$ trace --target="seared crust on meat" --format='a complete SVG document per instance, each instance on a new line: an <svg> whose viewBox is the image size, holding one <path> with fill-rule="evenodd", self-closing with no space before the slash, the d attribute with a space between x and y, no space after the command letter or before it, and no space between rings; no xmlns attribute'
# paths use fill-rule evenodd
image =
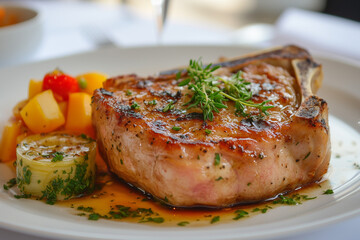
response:
<svg viewBox="0 0 360 240"><path fill-rule="evenodd" d="M190 99L192 93L187 88L178 86L179 80L175 80L175 74L182 70L182 77L186 77L186 70L179 69L162 72L158 76L145 78L134 75L125 75L109 79L104 84L104 88L96 90L93 97L93 120L101 153L108 165L110 170L129 183L160 199L166 199L168 204L179 206L193 206L224 207L242 203L256 202L273 197L281 193L288 192L318 180L327 172L330 156L330 146L328 122L328 110L326 102L313 94L321 86L322 76L321 66L314 62L307 51L295 46L286 46L282 48L273 49L214 64L223 66L214 74L228 76L241 70L245 80L251 82L251 87L254 94L252 100L257 103L270 99L274 108L269 109L270 116L264 119L235 116L233 103L227 103L228 108L214 114L214 121L204 121L201 110L196 108L187 109L182 105ZM220 161L214 160L220 156Z"/></svg>

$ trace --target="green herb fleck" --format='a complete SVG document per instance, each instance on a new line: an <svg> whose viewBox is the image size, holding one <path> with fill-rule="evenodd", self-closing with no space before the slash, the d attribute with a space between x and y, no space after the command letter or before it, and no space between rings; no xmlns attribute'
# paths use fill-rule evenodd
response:
<svg viewBox="0 0 360 240"><path fill-rule="evenodd" d="M131 106L132 109L139 109L140 107L140 105L136 102L134 102Z"/></svg>
<svg viewBox="0 0 360 240"><path fill-rule="evenodd" d="M126 96L131 96L132 94L133 93L129 90L126 90Z"/></svg>
<svg viewBox="0 0 360 240"><path fill-rule="evenodd" d="M334 193L332 189L327 189L327 190L322 193L324 194L333 194Z"/></svg>
<svg viewBox="0 0 360 240"><path fill-rule="evenodd" d="M308 158L310 156L311 152L306 153L308 154L302 159L304 160Z"/></svg>
<svg viewBox="0 0 360 240"><path fill-rule="evenodd" d="M95 221L99 219L101 216L100 214L96 213L91 213L90 215L89 213L88 220L95 220Z"/></svg>
<svg viewBox="0 0 360 240"><path fill-rule="evenodd" d="M3 185L3 188L6 190L8 190L16 185L16 178L13 178L9 180L8 181L7 183Z"/></svg>
<svg viewBox="0 0 360 240"><path fill-rule="evenodd" d="M173 126L172 129L173 130L177 131L181 130L181 127L177 126Z"/></svg>
<svg viewBox="0 0 360 240"><path fill-rule="evenodd" d="M216 166L220 164L220 154L219 153L215 153L215 158L214 165Z"/></svg>
<svg viewBox="0 0 360 240"><path fill-rule="evenodd" d="M212 224L217 222L220 221L220 216L216 216L212 218L210 222Z"/></svg>
<svg viewBox="0 0 360 240"><path fill-rule="evenodd" d="M208 135L211 134L212 131L208 129L205 129L205 133Z"/></svg>
<svg viewBox="0 0 360 240"><path fill-rule="evenodd" d="M164 218L162 217L154 217L156 218L150 217L146 217L148 218L145 218L139 221L139 223L150 222L158 223L162 223L164 222Z"/></svg>
<svg viewBox="0 0 360 240"><path fill-rule="evenodd" d="M280 195L278 199L273 201L273 204L278 204L293 205L301 204L302 203L298 202L293 198L286 196Z"/></svg>
<svg viewBox="0 0 360 240"><path fill-rule="evenodd" d="M214 180L217 181L223 180L223 177L221 176L216 179Z"/></svg>
<svg viewBox="0 0 360 240"><path fill-rule="evenodd" d="M148 101L147 104L150 105L155 105L153 106L157 105L157 101L154 99L155 100Z"/></svg>
<svg viewBox="0 0 360 240"><path fill-rule="evenodd" d="M15 195L13 196L17 199L26 198L24 199L31 198L32 195L30 194L23 194L19 195Z"/></svg>
<svg viewBox="0 0 360 240"><path fill-rule="evenodd" d="M24 166L23 169L23 173L24 183L26 184L30 184L32 172L30 171L29 166Z"/></svg>
<svg viewBox="0 0 360 240"><path fill-rule="evenodd" d="M64 153L62 152L55 152L53 155L53 157L51 161L51 162L55 162L62 161L64 158Z"/></svg>
<svg viewBox="0 0 360 240"><path fill-rule="evenodd" d="M247 212L243 210L239 209L235 211L236 216L232 219L234 220L238 220L240 219L248 216L248 212Z"/></svg>
<svg viewBox="0 0 360 240"><path fill-rule="evenodd" d="M253 212L258 212L259 211L264 214L265 213L266 213L268 209L266 206L265 208L261 208L260 210L260 208L256 208L251 211Z"/></svg>
<svg viewBox="0 0 360 240"><path fill-rule="evenodd" d="M87 212L93 212L94 209L91 207L85 207L81 205L82 206L77 207L77 210L79 210Z"/></svg>
<svg viewBox="0 0 360 240"><path fill-rule="evenodd" d="M170 102L170 103L163 108L162 112L167 112L173 109L174 107L173 101Z"/></svg>
<svg viewBox="0 0 360 240"><path fill-rule="evenodd" d="M185 226L189 224L189 222L187 221L184 221L180 222L176 225L181 226Z"/></svg>

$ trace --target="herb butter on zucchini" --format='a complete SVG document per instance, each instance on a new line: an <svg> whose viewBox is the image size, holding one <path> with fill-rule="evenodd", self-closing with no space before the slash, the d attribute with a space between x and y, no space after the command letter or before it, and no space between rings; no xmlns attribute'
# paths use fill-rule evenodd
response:
<svg viewBox="0 0 360 240"><path fill-rule="evenodd" d="M64 133L52 133L48 134L43 134L33 135L26 138L18 145L16 151L17 157L16 164L17 168L16 171L18 187L23 194L34 196L40 199L46 199L48 204L53 204L58 200L64 200L79 196L83 194L89 193L94 189L95 170L96 142L84 135L77 136Z"/></svg>

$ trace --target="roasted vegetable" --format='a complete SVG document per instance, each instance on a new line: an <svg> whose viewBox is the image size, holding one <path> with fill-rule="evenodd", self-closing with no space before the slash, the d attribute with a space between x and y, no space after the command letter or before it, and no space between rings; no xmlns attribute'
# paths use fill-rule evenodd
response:
<svg viewBox="0 0 360 240"><path fill-rule="evenodd" d="M94 90L102 87L103 82L105 81L107 77L105 74L96 72L89 72L91 73L87 73L77 76L76 78L78 81L81 91L85 92L91 95L93 95Z"/></svg>
<svg viewBox="0 0 360 240"><path fill-rule="evenodd" d="M73 77L57 69L55 69L55 70L45 75L44 79L43 80L43 90L51 89L57 97L57 100L68 100L69 95L70 93L79 92L79 88L77 80Z"/></svg>
<svg viewBox="0 0 360 240"><path fill-rule="evenodd" d="M17 156L16 165L16 171L18 187L23 194L34 196L40 199L47 199L47 203L52 204L57 200L64 200L79 196L91 192L94 185L96 145L95 141L84 135L76 136L63 133L53 133L49 134L43 134L33 135L26 138L18 145L16 152Z"/></svg>
<svg viewBox="0 0 360 240"><path fill-rule="evenodd" d="M20 130L21 124L18 120L13 122L8 122L5 126L2 135L2 139L0 145L0 161L7 162L15 159L15 151L17 142L17 138L20 133Z"/></svg>
<svg viewBox="0 0 360 240"><path fill-rule="evenodd" d="M92 112L91 107L91 96L86 93L72 93L69 97L68 107L67 112L67 117L65 127L66 130L77 133L81 133L85 132L88 133L92 127L91 112Z"/></svg>
<svg viewBox="0 0 360 240"><path fill-rule="evenodd" d="M51 90L47 90L37 95L30 100L20 112L20 114L25 123L30 130L35 133L45 133L50 132L56 129L64 124L65 120L57 102L56 101Z"/></svg>

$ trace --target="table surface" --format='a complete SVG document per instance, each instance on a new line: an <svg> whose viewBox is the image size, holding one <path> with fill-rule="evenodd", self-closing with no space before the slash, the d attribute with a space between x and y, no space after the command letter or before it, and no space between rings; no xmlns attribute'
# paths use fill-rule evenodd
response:
<svg viewBox="0 0 360 240"><path fill-rule="evenodd" d="M12 64L20 64L42 60L94 50L98 48L98 43L96 39L92 39L86 29L90 25L96 33L104 34L106 39L111 41L111 43L120 47L129 47L159 44L159 40L156 33L156 25L154 19L138 15L130 9L123 7L112 8L106 6L89 3L51 2L38 2L26 2L39 9L44 20L44 34L43 41L37 52L27 60L20 59ZM236 38L234 38L234 32L230 29L223 29L201 25L194 25L169 21L164 31L164 35L160 42L162 44L170 44L174 45L179 44L236 44ZM359 239L357 226L360 226L360 216L358 216L338 223L323 227L312 231L276 239L300 240L309 239L325 240L338 239L347 239L352 240ZM47 238L41 238L11 231L4 229L0 229L0 239L13 240L17 240L21 239L28 240L44 240ZM265 46L269 44L268 39L264 38L264 42L258 41L257 46ZM95 16L90 21L88 16ZM0 68L8 66L6 65L0 65ZM76 15L76 19L70 16ZM58 21L59 17L64 20Z"/></svg>

